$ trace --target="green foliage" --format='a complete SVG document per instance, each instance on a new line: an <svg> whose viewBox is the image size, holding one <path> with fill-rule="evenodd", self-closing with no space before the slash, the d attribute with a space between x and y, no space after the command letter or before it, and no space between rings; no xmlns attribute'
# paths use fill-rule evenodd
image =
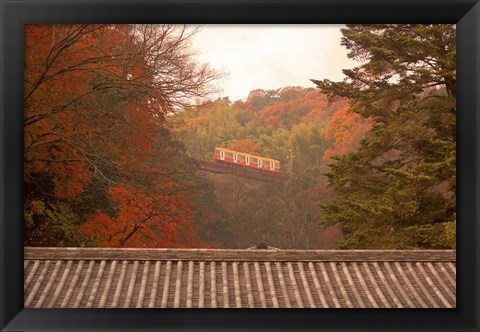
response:
<svg viewBox="0 0 480 332"><path fill-rule="evenodd" d="M439 249L449 249L456 248L455 237L456 222L446 222L445 223L418 225L408 227L404 229L405 234L404 236L407 240L405 245L409 245L410 249L426 248Z"/></svg>
<svg viewBox="0 0 480 332"><path fill-rule="evenodd" d="M26 237L25 241L26 245L37 246L81 247L90 246L95 246L96 242L93 238L83 235L79 230L78 216L73 211L71 207L66 202L46 203L40 200L35 200L31 202L30 207L25 209L25 217Z"/></svg>
<svg viewBox="0 0 480 332"><path fill-rule="evenodd" d="M79 247L91 246L95 243L92 240L78 232L78 224L76 226L77 216L67 204L60 202L55 204L50 204L49 208L45 210L45 216L50 222L54 230L60 233L63 235L61 239L57 244L57 246L64 247L81 246Z"/></svg>
<svg viewBox="0 0 480 332"><path fill-rule="evenodd" d="M30 209L24 211L25 226L28 230L34 226L34 219L35 215L43 215L45 210L45 204L43 201L37 200L32 200Z"/></svg>
<svg viewBox="0 0 480 332"><path fill-rule="evenodd" d="M255 90L251 91L247 99L247 101L251 106L254 110L259 110L271 105L277 102L280 98L279 93L281 89L273 90L274 89L268 90L264 90L258 89L260 90Z"/></svg>
<svg viewBox="0 0 480 332"><path fill-rule="evenodd" d="M449 248L456 248L456 219L453 220L445 223L444 222L445 232L445 237L446 237L445 241Z"/></svg>
<svg viewBox="0 0 480 332"><path fill-rule="evenodd" d="M361 142L358 151L335 159L328 176L336 194L336 202L325 206L324 220L326 224L341 224L346 235L339 248L455 248L455 222L448 222L455 219L456 202L455 189L456 174L455 41L455 27L450 25L349 25L343 31L342 44L349 49L349 57L362 62L360 66L343 72L348 76L343 82L314 81L322 91L328 93L331 98L347 97L353 105L352 111L375 120L373 127Z"/></svg>
<svg viewBox="0 0 480 332"><path fill-rule="evenodd" d="M346 234L343 239L336 244L338 249L359 249L374 248L378 247L378 243L376 243L377 239L381 235L381 231L376 228L370 228L364 227L357 230Z"/></svg>

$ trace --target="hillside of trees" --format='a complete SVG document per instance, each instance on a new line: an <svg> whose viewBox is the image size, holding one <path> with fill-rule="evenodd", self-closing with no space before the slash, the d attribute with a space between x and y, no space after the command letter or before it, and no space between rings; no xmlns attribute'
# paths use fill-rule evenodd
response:
<svg viewBox="0 0 480 332"><path fill-rule="evenodd" d="M230 240L222 246L245 248L261 243L280 248L333 248L340 234L338 227L324 228L320 222L323 210L318 202L327 202L331 193L324 175L332 156L354 150L363 134L370 128L369 121L348 112L350 107L344 100L330 103L325 95L313 88L288 87L277 90L253 90L245 101L231 102L227 99L220 99L179 113L171 118L171 126L175 136L184 144L187 154L197 160L213 161L215 146L277 159L281 163L281 172L289 175L285 183L264 183L233 174L229 175L203 173L212 182L216 193L216 201L222 209L220 213L224 229L229 231L230 236L219 236Z"/></svg>
<svg viewBox="0 0 480 332"><path fill-rule="evenodd" d="M316 248L395 249L455 248L456 220L455 176L456 172L456 71L455 27L450 25L347 25L342 31L342 43L359 66L343 71L346 80L334 82L320 78L312 80L317 88L289 87L273 90L256 89L244 100L214 99L221 74L196 61L190 46L197 28L178 25L25 25L24 160L25 246L175 247L248 248L261 243L280 248L312 249ZM200 169L199 162L213 162L215 146L278 159L285 181L260 181L237 174L213 173Z"/></svg>

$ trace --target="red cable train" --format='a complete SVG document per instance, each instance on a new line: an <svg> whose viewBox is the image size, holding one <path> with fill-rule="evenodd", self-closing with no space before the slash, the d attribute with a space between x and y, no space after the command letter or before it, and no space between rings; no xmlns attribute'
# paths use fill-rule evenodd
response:
<svg viewBox="0 0 480 332"><path fill-rule="evenodd" d="M236 151L228 149L216 147L215 150L215 160L219 162L246 167L278 174L280 173L280 164L278 160L273 159Z"/></svg>

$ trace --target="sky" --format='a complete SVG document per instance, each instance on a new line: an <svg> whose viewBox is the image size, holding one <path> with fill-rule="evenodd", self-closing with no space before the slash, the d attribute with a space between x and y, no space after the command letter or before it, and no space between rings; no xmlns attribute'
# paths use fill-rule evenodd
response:
<svg viewBox="0 0 480 332"><path fill-rule="evenodd" d="M211 67L227 74L226 78L219 82L222 97L227 96L233 101L246 98L251 90L258 89L275 89L288 86L316 87L309 79L328 79L338 81L343 79L342 69L355 67L355 62L347 58L347 50L340 45L342 25L203 25L200 31L194 37L192 45L197 54L196 58L203 63L209 63Z"/></svg>

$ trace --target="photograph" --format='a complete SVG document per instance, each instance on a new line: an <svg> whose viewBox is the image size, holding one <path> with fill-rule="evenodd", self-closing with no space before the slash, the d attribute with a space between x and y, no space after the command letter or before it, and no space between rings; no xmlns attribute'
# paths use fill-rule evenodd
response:
<svg viewBox="0 0 480 332"><path fill-rule="evenodd" d="M24 308L256 308L457 308L457 24L408 24L47 24L23 25L23 185Z"/></svg>
<svg viewBox="0 0 480 332"><path fill-rule="evenodd" d="M120 0L34 1L0 0L0 332L37 331L226 331L237 332L304 331L479 332L480 277L480 93L480 0L362 1L299 0L149 1Z"/></svg>

